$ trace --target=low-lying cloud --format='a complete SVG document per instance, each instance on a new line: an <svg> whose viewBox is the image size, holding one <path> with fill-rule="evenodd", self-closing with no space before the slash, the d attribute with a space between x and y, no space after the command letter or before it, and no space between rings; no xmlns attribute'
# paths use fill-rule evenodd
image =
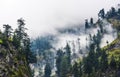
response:
<svg viewBox="0 0 120 77"><path fill-rule="evenodd" d="M56 32L56 28L64 27L69 25L70 24L77 24L84 23L85 18L86 19L90 19L88 18L93 17L95 21L97 18L97 14L101 8L102 9L104 6L105 10L106 10L113 6L117 5L120 1L120 0L85 0L1 0L0 3L0 11L1 9L0 18L0 25L7 24L9 24L15 28L17 27L16 22L17 19L23 17L26 21L26 27L29 29L28 32L31 37L33 37L46 33L54 33Z"/></svg>

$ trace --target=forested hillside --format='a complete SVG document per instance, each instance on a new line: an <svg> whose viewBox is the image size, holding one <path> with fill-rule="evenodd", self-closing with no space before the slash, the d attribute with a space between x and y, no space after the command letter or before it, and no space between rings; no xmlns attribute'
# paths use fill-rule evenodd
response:
<svg viewBox="0 0 120 77"><path fill-rule="evenodd" d="M18 27L14 30L13 30L11 25L5 24L3 25L3 29L0 30L0 77L120 77L120 8L116 8L112 7L109 11L105 12L104 8L99 11L98 14L98 19L95 21L92 17L89 19L85 19L85 20L84 24L74 24L68 25L68 27L61 28L57 28L56 33L52 34L45 34L32 39L29 38L29 36L26 31L27 29L25 26L25 22L22 18L17 20L17 23Z"/></svg>
<svg viewBox="0 0 120 77"><path fill-rule="evenodd" d="M26 32L24 31L28 28L25 28L24 24L25 26L25 24L23 19L19 19L17 20L18 26L18 28L14 30L13 30L11 26L7 24L3 25L4 31L2 31L4 32L0 31L0 77L32 77L32 73L30 69L29 64L32 63L36 62L36 60L35 56L30 50L30 40Z"/></svg>
<svg viewBox="0 0 120 77"><path fill-rule="evenodd" d="M81 77L119 77L120 75L120 17L120 8L116 9L113 6L106 14L104 9L100 10L98 14L98 19L95 23L93 18L90 18L90 20L86 19L84 25L74 25L74 27L64 28L58 29L58 34L56 35L49 35L41 37L37 37L39 38L33 40L31 49L37 54L37 63L33 65L35 74L34 72L35 77ZM64 45L63 43L64 41Z"/></svg>

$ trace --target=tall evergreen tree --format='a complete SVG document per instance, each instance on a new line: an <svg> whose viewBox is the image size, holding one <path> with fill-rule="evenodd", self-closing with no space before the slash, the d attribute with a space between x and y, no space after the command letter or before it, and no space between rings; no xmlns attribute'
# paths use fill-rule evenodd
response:
<svg viewBox="0 0 120 77"><path fill-rule="evenodd" d="M83 66L82 61L80 61L78 66L79 76L80 77L82 76L83 71L83 67L82 64Z"/></svg>
<svg viewBox="0 0 120 77"><path fill-rule="evenodd" d="M27 30L27 28L25 28L24 18L23 20L22 18L17 20L18 24L18 28L16 30L16 35L18 38L20 44L21 46L21 42L22 43L24 38L25 38L27 34L26 34L25 30Z"/></svg>
<svg viewBox="0 0 120 77"><path fill-rule="evenodd" d="M8 25L3 25L3 28L5 28L4 33L4 34L7 39L11 36L12 30L11 26L7 24Z"/></svg>
<svg viewBox="0 0 120 77"><path fill-rule="evenodd" d="M65 47L67 59L69 66L71 63L71 50L69 44L67 43L66 47Z"/></svg>
<svg viewBox="0 0 120 77"><path fill-rule="evenodd" d="M60 67L61 71L60 69L60 77L69 77L67 76L70 70L69 67L68 61L68 57L67 56L63 56L62 61Z"/></svg>
<svg viewBox="0 0 120 77"><path fill-rule="evenodd" d="M12 42L15 47L18 48L20 47L20 44L18 35L16 34L16 30L13 35L13 42Z"/></svg>
<svg viewBox="0 0 120 77"><path fill-rule="evenodd" d="M103 25L101 24L99 24L101 34L102 33L104 32L103 27Z"/></svg>
<svg viewBox="0 0 120 77"><path fill-rule="evenodd" d="M119 16L120 14L120 9L119 7L117 14L118 13Z"/></svg>
<svg viewBox="0 0 120 77"><path fill-rule="evenodd" d="M90 24L93 25L93 18L90 19Z"/></svg>
<svg viewBox="0 0 120 77"><path fill-rule="evenodd" d="M57 71L56 72L58 76L59 77L60 77L61 69L61 64L63 55L63 51L60 49L58 50L56 56L57 54L56 61L56 65Z"/></svg>
<svg viewBox="0 0 120 77"><path fill-rule="evenodd" d="M36 63L36 56L30 49L31 45L30 47L30 40L28 36L25 37L27 38L23 40L24 46L24 53L25 53L28 64L31 63Z"/></svg>
<svg viewBox="0 0 120 77"><path fill-rule="evenodd" d="M104 72L108 67L108 57L107 59L108 56L105 50L103 50L101 54L101 58L100 62L101 66L101 68Z"/></svg>
<svg viewBox="0 0 120 77"><path fill-rule="evenodd" d="M79 72L78 63L76 61L75 64L73 66L73 71L72 69L74 77L79 77Z"/></svg>
<svg viewBox="0 0 120 77"><path fill-rule="evenodd" d="M110 66L112 69L116 69L117 66L114 56L112 55L110 63Z"/></svg>
<svg viewBox="0 0 120 77"><path fill-rule="evenodd" d="M85 29L89 28L89 24L87 18L85 21Z"/></svg>
<svg viewBox="0 0 120 77"><path fill-rule="evenodd" d="M49 63L47 63L45 67L44 72L45 73L44 77L50 77L51 73L51 67Z"/></svg>
<svg viewBox="0 0 120 77"><path fill-rule="evenodd" d="M101 10L100 11L98 14L98 16L104 19L105 17L105 13L104 8Z"/></svg>
<svg viewBox="0 0 120 77"><path fill-rule="evenodd" d="M111 15L112 17L116 15L116 11L114 7L111 7Z"/></svg>

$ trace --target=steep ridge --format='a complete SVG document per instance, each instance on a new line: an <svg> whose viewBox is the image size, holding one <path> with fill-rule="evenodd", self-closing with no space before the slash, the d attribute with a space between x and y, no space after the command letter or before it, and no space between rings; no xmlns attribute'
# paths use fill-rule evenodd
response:
<svg viewBox="0 0 120 77"><path fill-rule="evenodd" d="M29 68L27 65L25 56L20 53L19 49L17 49L13 46L11 42L7 42L8 47L7 45L7 47L2 44L0 44L0 77L30 77L30 73Z"/></svg>
<svg viewBox="0 0 120 77"><path fill-rule="evenodd" d="M25 24L23 19L21 18L22 19L18 19L18 27L13 33L13 30L11 26L9 25L3 25L4 31L2 31L4 32L0 31L0 77L31 77L32 75L31 68L30 70L29 64L34 62L35 61L35 57L33 53L30 50L30 40L26 32L25 31L26 28L24 26Z"/></svg>

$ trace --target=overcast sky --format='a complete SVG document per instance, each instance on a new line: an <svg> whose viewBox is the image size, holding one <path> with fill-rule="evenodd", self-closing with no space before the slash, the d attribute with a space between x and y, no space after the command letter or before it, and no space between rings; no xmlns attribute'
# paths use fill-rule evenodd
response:
<svg viewBox="0 0 120 77"><path fill-rule="evenodd" d="M14 27L13 28L17 27L17 19L22 17L23 18L26 20L26 26L29 30L28 32L31 37L39 35L41 35L42 33L46 33L53 32L55 28L59 27L63 27L69 24L78 24L83 23L83 21L87 18L88 18L92 17L96 19L97 18L97 14L100 9L105 8L105 10L109 9L112 6L116 6L120 1L120 0L0 0L0 22L1 28L3 24L9 24Z"/></svg>

